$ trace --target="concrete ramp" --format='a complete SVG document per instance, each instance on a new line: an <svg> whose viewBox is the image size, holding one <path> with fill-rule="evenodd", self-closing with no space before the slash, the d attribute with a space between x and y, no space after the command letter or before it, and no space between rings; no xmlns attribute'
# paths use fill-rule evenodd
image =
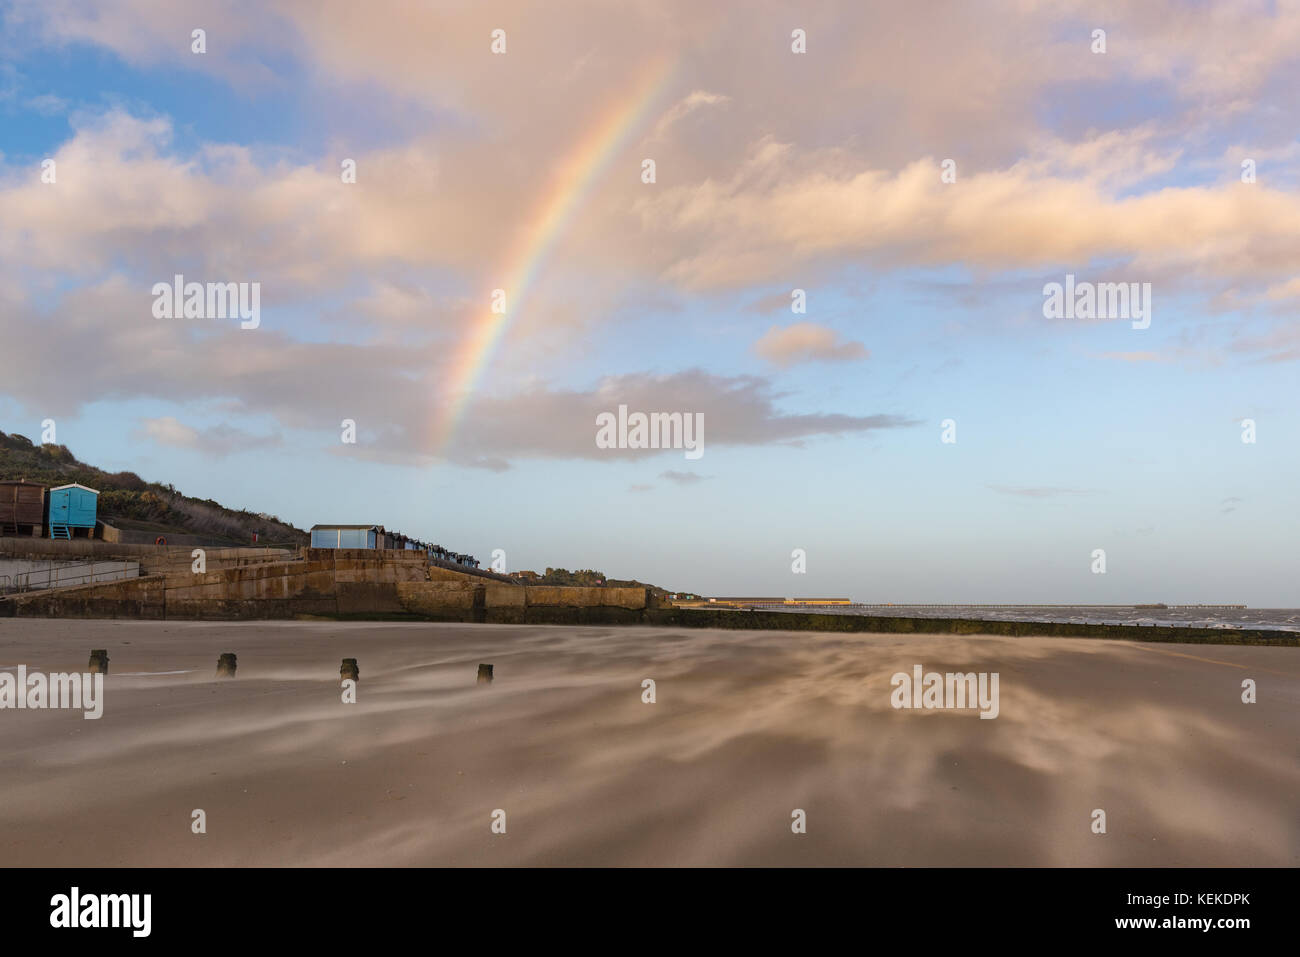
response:
<svg viewBox="0 0 1300 957"><path fill-rule="evenodd" d="M100 583L138 577L140 573L140 563L132 561L53 561L22 559L0 559L0 593L22 592L47 589L56 587Z"/></svg>

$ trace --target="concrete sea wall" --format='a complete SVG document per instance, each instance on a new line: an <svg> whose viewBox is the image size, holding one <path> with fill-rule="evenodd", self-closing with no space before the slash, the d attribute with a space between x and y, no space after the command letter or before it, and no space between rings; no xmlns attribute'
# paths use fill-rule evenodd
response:
<svg viewBox="0 0 1300 957"><path fill-rule="evenodd" d="M1006 621L954 618L917 618L783 612L762 612L669 608L648 608L644 616L644 623L671 627L908 634L998 635L1016 637L1034 636L1115 639L1154 642L1259 645L1300 647L1300 633L1261 629L1218 629L1185 627Z"/></svg>
<svg viewBox="0 0 1300 957"><path fill-rule="evenodd" d="M294 560L255 562L257 555L235 554L218 558L229 566L212 570L212 549L207 574L192 573L186 548L183 569L179 557L160 566L165 570L135 579L0 597L0 617L41 617L246 620L312 617L567 625L600 624L645 624L679 628L715 628L794 631L1074 637L1186 643L1300 646L1300 634L1274 631L979 620L958 618L916 618L661 607L648 588L525 586L429 565L420 552L304 548Z"/></svg>
<svg viewBox="0 0 1300 957"><path fill-rule="evenodd" d="M638 623L648 603L648 588L597 588L550 586L529 586L480 583L473 580L450 581L440 577L431 581L398 584L398 600L409 614L432 620L507 623L575 624L580 623Z"/></svg>
<svg viewBox="0 0 1300 957"><path fill-rule="evenodd" d="M404 552L352 551L304 549L302 560L248 563L254 556L243 555L225 556L231 566L212 570L214 549L209 555L209 570L203 574L192 573L187 550L183 567L177 561L166 564L162 572L128 581L8 596L0 602L0 615L23 617L49 617L225 619L282 619L305 615L407 614L397 597L398 583L418 581L425 573L421 556Z"/></svg>

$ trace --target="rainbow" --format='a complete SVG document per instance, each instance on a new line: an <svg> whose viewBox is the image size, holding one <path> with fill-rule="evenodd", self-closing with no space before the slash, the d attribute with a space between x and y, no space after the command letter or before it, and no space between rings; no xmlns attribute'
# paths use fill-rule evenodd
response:
<svg viewBox="0 0 1300 957"><path fill-rule="evenodd" d="M547 256L604 170L638 128L659 99L673 72L666 61L651 65L631 88L576 144L563 161L527 229L522 230L496 274L508 277L499 287L506 292L506 310L500 314L488 308L477 318L455 356L443 386L441 415L435 417L433 440L436 452L445 449L455 435L479 381L539 275Z"/></svg>

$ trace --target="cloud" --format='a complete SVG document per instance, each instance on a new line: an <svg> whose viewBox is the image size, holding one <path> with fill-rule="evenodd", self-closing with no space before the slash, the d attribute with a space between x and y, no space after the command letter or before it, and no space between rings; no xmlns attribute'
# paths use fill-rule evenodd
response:
<svg viewBox="0 0 1300 957"><path fill-rule="evenodd" d="M560 389L542 385L508 395L480 397L472 402L447 454L454 461L468 464L480 456L494 455L511 458L562 458L612 461L654 456L682 456L681 450L601 449L595 445L596 415L626 405L630 411L678 412L703 415L703 447L706 458L721 447L792 445L814 438L864 434L919 425L921 420L897 414L798 413L781 411L777 402L789 396L775 391L769 379L758 376L721 376L695 369L668 375L637 373L604 377L593 389Z"/></svg>
<svg viewBox="0 0 1300 957"><path fill-rule="evenodd" d="M225 269L249 266L310 286L385 262L460 269L487 283L498 255L530 220L541 216L573 145L594 121L624 105L637 80L666 50L678 50L661 91L597 183L555 256L699 289L766 281L788 268L824 261L881 267L964 264L977 270L1133 258L1144 270L1247 278L1254 284L1289 280L1297 255L1300 201L1265 178L1244 184L1170 187L1159 179L1197 145L1210 155L1196 112L1244 108L1281 130L1300 118L1294 96L1250 107L1250 96L1279 88L1279 72L1295 67L1300 10L1243 4L1242 9L1193 12L1173 1L1114 11L1107 18L1112 37L1124 36L1104 58L1086 53L1091 12L1085 4L1004 4L1000 16L982 9L952 9L937 21L907 10L826 9L807 23L814 53L790 56L787 43L773 42L782 7L763 2L742 17L731 3L703 12L686 0L666 0L663 9L597 10L577 0L475 9L376 2L363 15L349 2L230 2L206 55L188 52L191 24L210 19L210 5L180 0L126 0L105 8L87 1L16 2L11 17L53 44L100 44L131 62L213 74L240 84L285 85L265 64L288 62L297 85L367 94L374 108L413 101L439 111L426 132L374 149L347 149L358 160L359 184L347 190L338 181L338 154L270 163L242 147L205 147L197 156L165 157L157 147L122 144L136 155L125 160L101 137L98 150L69 151L68 185L93 185L77 194L47 189L1 196L14 237L39 229L33 250L48 262L102 264L106 249L135 250L146 225L163 258L203 258L212 250ZM635 169L654 131L682 133L683 118L707 110L710 124L656 144L661 183L646 191L618 170ZM1177 105L1127 129L1116 124L1107 102L1134 96ZM506 57L487 53L487 31L503 16L515 41ZM1067 123L1045 124L1043 114L1064 87L1076 92ZM938 181L938 161L959 156L959 181ZM87 148L97 145L83 125L76 134Z"/></svg>
<svg viewBox="0 0 1300 957"><path fill-rule="evenodd" d="M143 420L136 436L146 438L163 445L192 448L198 445L199 435L197 430L181 423L172 416Z"/></svg>
<svg viewBox="0 0 1300 957"><path fill-rule="evenodd" d="M1261 184L1170 187L1137 192L1109 187L1091 177L1049 174L1031 162L971 173L956 187L941 183L938 160L923 157L896 169L848 166L834 150L811 152L768 138L755 145L745 163L726 179L666 187L636 202L642 223L663 249L678 251L663 263L662 276L690 290L720 289L766 282L801 263L864 261L878 269L961 265L977 271L1083 266L1105 260L1125 261L1128 271L1167 290L1180 284L1179 269L1205 281L1263 286L1291 277L1291 265L1300 255L1300 196ZM1038 290L1026 283L1026 299L1037 298Z"/></svg>
<svg viewBox="0 0 1300 957"><path fill-rule="evenodd" d="M750 303L749 307L762 315L767 315L775 312L789 310L792 302L793 290L773 293L761 297Z"/></svg>
<svg viewBox="0 0 1300 957"><path fill-rule="evenodd" d="M790 55L784 6L762 0L751 6L667 0L615 10L577 0L481 5L230 0L219 12L196 0L17 0L5 7L6 41L109 50L129 64L216 77L240 91L302 89L333 103L337 92L382 112L416 104L412 126L333 144L317 153L189 139L165 115L73 111L70 137L53 150L59 181L44 185L30 157L0 165L0 389L46 415L106 400L229 401L232 415L266 414L282 429L336 435L340 418L355 418L371 441L345 453L416 465L439 459L500 471L519 458L620 459L646 453L595 449L593 415L617 406L705 413L705 448L796 443L918 424L902 414L802 410L766 378L632 372L564 388L530 366L607 313L589 300L633 288L641 304L702 290L790 288L843 266L867 274L934 266L1013 295L1025 270L1115 260L1162 295L1179 286L1282 309L1294 302L1300 247L1300 195L1284 187L1299 161L1286 133L1300 122L1295 66L1300 53L1300 7L1247 3L1204 9L1158 0L1110 12L1111 54L1087 54L1088 3L957 5L937 19L909 9L841 5L806 10L810 55ZM446 405L449 357L481 330L475 322L521 237L545 221L586 137L611 117L636 116L553 244L493 366L531 375L488 377L449 447L437 447L427 424ZM148 288L178 272L201 281L261 281L264 298L261 330L151 319ZM866 348L812 322L769 329L753 348L774 365L867 358ZM1231 341L1232 352L1278 362L1300 358L1300 339L1289 324ZM1222 144L1260 138L1261 181L1242 185ZM628 100L665 50L676 51L653 98ZM220 444L234 436L188 435L180 421L157 428L156 441ZM646 189L635 174L654 136L660 182ZM1115 102L1155 104L1139 124L1116 119ZM508 22L510 54L489 55L488 31ZM208 29L209 53L192 55L188 35L196 25ZM760 313L789 306L785 291L756 301ZM357 159L358 183L340 182L341 157ZM942 183L938 163L957 156L958 182ZM35 90L9 82L0 97L25 102ZM1118 362L1158 361L1152 352L1109 352ZM1170 183L1170 173L1191 168L1223 173ZM1041 283L1023 282L1026 305L1039 307ZM1018 489L1002 495L1079 494L1072 490ZM1247 128L1211 134L1224 116ZM48 375L73 362L77 376Z"/></svg>
<svg viewBox="0 0 1300 957"><path fill-rule="evenodd" d="M695 484L710 477L706 476L690 471L682 471L668 470L661 473L660 477L671 481L681 485L688 485Z"/></svg>
<svg viewBox="0 0 1300 957"><path fill-rule="evenodd" d="M724 95L711 93L701 90L697 90L680 100L663 115L655 126L651 139L660 139L672 125L696 110L709 106L723 105L730 102L730 98Z"/></svg>
<svg viewBox="0 0 1300 957"><path fill-rule="evenodd" d="M28 108L44 116L55 116L66 112L68 108L67 101L53 94L40 94L27 100L25 104Z"/></svg>
<svg viewBox="0 0 1300 957"><path fill-rule="evenodd" d="M773 326L754 346L754 353L783 369L802 362L821 361L853 361L869 358L869 352L862 343L854 341L847 342L837 341L837 334L831 329L811 323L800 323L784 328Z"/></svg>
<svg viewBox="0 0 1300 957"><path fill-rule="evenodd" d="M1017 148L1064 91L1083 93L1067 102L1069 119L1086 129L1113 115L1116 92L1136 90L1195 121L1240 114L1258 97L1275 110L1292 105L1277 74L1296 60L1300 44L1300 12L1292 5L1253 0L1210 6L1167 0L1113 6L1105 14L1112 47L1104 57L1089 54L1090 32L1097 18L1093 0L1040 4L1008 0L953 6L937 18L916 7L836 4L801 11L811 50L802 58L789 54L789 6L779 0L734 0L706 5L680 0L608 8L582 0L557 0L540 6L527 0L501 0L492 4L412 4L403 0L372 0L362 9L347 0L227 0L215 25L210 0L124 0L108 5L87 0L12 0L8 27L26 23L48 44L101 44L131 63L167 66L214 75L242 87L284 82L267 64L289 63L327 88L372 88L390 99L411 101L470 116L486 114L520 123L554 115L564 96L577 113L592 114L591 106L659 51L674 51L673 97L736 96L718 136L726 142L762 126L804 142L847 130L869 130L862 147L889 153L927 142L949 155L977 158ZM189 53L189 30L201 22L219 38L202 57ZM508 26L509 55L488 56L489 30Z"/></svg>
<svg viewBox="0 0 1300 957"><path fill-rule="evenodd" d="M274 81L275 73L268 64L283 58L285 45L293 42L294 28L270 9L274 4L245 0L224 0L219 6L197 0L122 0L106 5L87 0L14 0L7 14L6 27L31 29L44 42L55 46L96 45L112 50L132 65L179 67L218 76L232 85L250 91ZM208 53L193 54L191 32L196 28L206 29Z"/></svg>
<svg viewBox="0 0 1300 957"><path fill-rule="evenodd" d="M1230 350L1236 353L1253 354L1258 361L1272 363L1295 361L1300 359L1300 330L1293 321L1284 321L1268 332L1261 334L1236 336L1229 346Z"/></svg>
<svg viewBox="0 0 1300 957"><path fill-rule="evenodd" d="M1190 117L1209 103L1238 104L1295 63L1300 14L1292 10L1215 11L1212 29L1174 4L1152 3L1158 14L1116 11L1110 29L1127 41L1100 58L1073 36L1084 6L1007 5L1013 27L977 11L951 10L941 23L908 11L829 10L808 19L815 55L795 57L769 36L782 8L764 3L741 20L726 3L706 13L670 0L667 15L640 8L617 14L562 0L546 10L508 3L514 43L504 58L486 53L491 19L483 11L378 3L373 17L344 2L231 2L221 30L209 25L209 54L189 53L189 29L210 17L210 6L178 0L126 0L109 8L79 0L19 1L6 19L54 45L99 44L133 63L214 74L233 84L280 88L286 81L264 64L283 62L303 88L361 96L378 110L415 100L432 110L427 126L310 155L228 143L178 147L167 117L74 113L71 138L57 149L58 185L41 184L34 164L0 167L0 261L33 285L102 280L110 268L151 283L181 270L200 279L262 281L266 306L305 306L334 291L355 290L379 337L428 333L460 338L501 278L504 254L545 217L577 142L618 109L665 48L680 53L556 242L515 332L520 342L558 331L573 335L600 310L571 298L597 286L709 290L773 282L778 275L853 266L878 271L957 266L978 274L1115 259L1159 281L1157 296L1180 284L1206 284L1242 298L1286 304L1300 252L1300 196L1277 187L1281 168L1249 186L1224 178L1217 185L1171 186L1162 177L1190 159L1224 164L1222 144L1207 145ZM1063 85L1139 95L1150 80L1183 109L1120 130L1086 122L1107 96L1070 101L1082 128L1045 127L1040 110ZM648 191L632 175L656 130L660 183ZM1288 100L1271 104L1270 125L1281 128L1300 111ZM338 163L345 154L358 162L358 184L341 184ZM938 162L959 155L957 184L939 181ZM1298 158L1265 143L1260 152L1294 168ZM864 58L862 37L893 38ZM897 96L863 98L886 84Z"/></svg>
<svg viewBox="0 0 1300 957"><path fill-rule="evenodd" d="M1074 496L1091 494L1090 490L1084 490L1059 487L1017 487L1001 485L990 485L989 488L1000 494L1032 499L1043 499L1067 496Z"/></svg>
<svg viewBox="0 0 1300 957"><path fill-rule="evenodd" d="M28 408L52 415L72 415L91 402L148 398L184 405L197 401L224 401L227 417L270 415L284 428L337 432L341 418L352 418L373 435L386 424L427 421L431 398L438 394L434 382L447 358L439 344L296 341L264 320L261 328L243 331L235 321L153 319L149 287L116 273L101 282L74 290L47 307L25 302L0 311L0 382ZM50 376L47 370L68 366L78 369L76 376ZM56 325L61 336L46 334Z"/></svg>
<svg viewBox="0 0 1300 957"><path fill-rule="evenodd" d="M1114 352L1097 353L1096 358L1120 361L1130 363L1157 362L1164 362L1169 361L1169 357L1149 351Z"/></svg>
<svg viewBox="0 0 1300 957"><path fill-rule="evenodd" d="M502 471L517 459L550 458L610 461L649 455L681 455L680 451L596 448L596 415L625 404L632 410L702 413L706 455L719 447L791 444L819 437L857 435L918 425L918 419L894 413L790 412L779 407L788 397L763 376L719 376L697 369L666 375L635 373L606 377L588 388L562 388L539 380L503 392L473 397L452 442L440 448L431 423L440 413L449 355L441 343L297 341L267 325L244 331L233 321L153 319L149 289L116 273L98 284L72 291L46 309L26 302L0 311L0 374L5 390L42 415L72 415L91 402L148 399L187 405L199 401L222 403L228 417L269 416L280 428L328 436L329 447L340 454L417 466L443 459L471 467ZM154 425L154 439L233 447L241 435L207 434L202 442L187 435L179 422ZM359 443L341 450L336 436L343 418L357 421ZM72 365L80 371L74 377L51 377L45 370ZM44 334L56 321L63 336Z"/></svg>
<svg viewBox="0 0 1300 957"><path fill-rule="evenodd" d="M239 452L278 447L282 445L282 438L278 434L258 436L224 424L200 430L185 424L170 416L143 419L135 434L136 440L149 440L161 445L193 450L215 457L225 457Z"/></svg>
<svg viewBox="0 0 1300 957"><path fill-rule="evenodd" d="M8 111L29 111L45 117L53 117L67 112L69 105L67 100L51 93L31 93L28 79L11 63L0 63L0 107Z"/></svg>

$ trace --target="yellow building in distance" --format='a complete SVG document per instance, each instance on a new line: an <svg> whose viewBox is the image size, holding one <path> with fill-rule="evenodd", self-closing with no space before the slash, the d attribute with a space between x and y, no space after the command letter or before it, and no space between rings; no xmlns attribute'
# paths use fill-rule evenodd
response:
<svg viewBox="0 0 1300 957"><path fill-rule="evenodd" d="M851 605L852 601L847 598L792 598L770 597L717 597L705 598L701 597L688 600L678 600L673 603L681 607L714 607L721 606L733 608L748 608L764 606L800 607L807 606L826 606L831 605L844 606Z"/></svg>

